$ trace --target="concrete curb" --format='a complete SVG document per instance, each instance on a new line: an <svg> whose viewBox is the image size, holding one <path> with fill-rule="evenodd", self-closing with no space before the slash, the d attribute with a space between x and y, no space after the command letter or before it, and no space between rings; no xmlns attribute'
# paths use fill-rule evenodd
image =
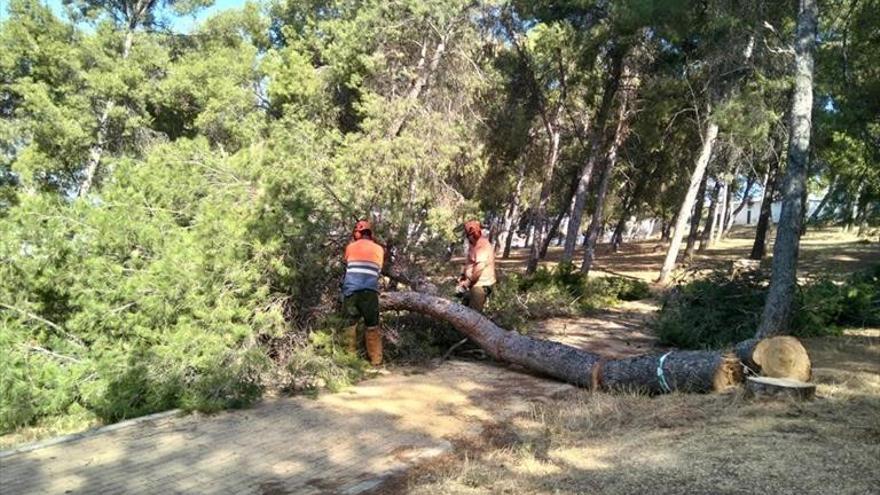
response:
<svg viewBox="0 0 880 495"><path fill-rule="evenodd" d="M80 432L31 443L12 449L0 451L0 459L6 458L15 455L28 452L55 445L91 437L130 427L147 422L181 415L183 411L179 409L171 410L139 417L100 427Z"/></svg>

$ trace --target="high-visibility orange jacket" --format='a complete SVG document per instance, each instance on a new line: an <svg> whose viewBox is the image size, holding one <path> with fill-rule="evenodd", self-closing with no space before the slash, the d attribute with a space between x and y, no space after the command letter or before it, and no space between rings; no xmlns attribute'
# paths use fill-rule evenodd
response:
<svg viewBox="0 0 880 495"><path fill-rule="evenodd" d="M343 295L347 297L356 292L366 290L378 292L378 281L384 261L384 249L378 244L369 239L362 239L352 242L346 247L344 257L346 264L346 272L342 287Z"/></svg>
<svg viewBox="0 0 880 495"><path fill-rule="evenodd" d="M479 271L479 276L472 286L491 286L496 283L495 262L495 255L494 248L490 242L484 237L480 237L475 244L469 244L467 259L464 274L467 279L473 281L473 277L476 271Z"/></svg>

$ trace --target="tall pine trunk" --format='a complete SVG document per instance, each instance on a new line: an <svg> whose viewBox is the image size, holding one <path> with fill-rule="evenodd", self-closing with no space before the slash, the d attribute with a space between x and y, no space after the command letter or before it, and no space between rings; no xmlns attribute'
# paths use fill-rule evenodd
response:
<svg viewBox="0 0 880 495"><path fill-rule="evenodd" d="M699 186L708 165L719 129L717 124L712 120L707 120L702 134L702 148L691 176L689 187L676 216L674 229L666 256L658 278L658 282L667 283L676 265L684 230L688 217L691 213ZM707 119L710 113L707 108Z"/></svg>
<svg viewBox="0 0 880 495"><path fill-rule="evenodd" d="M700 241L699 252L703 252L712 244L712 236L716 222L717 211L721 187L721 182L716 180L712 193L712 196L707 218Z"/></svg>
<svg viewBox="0 0 880 495"><path fill-rule="evenodd" d="M605 158L605 163L593 213L587 236L583 262L580 271L583 275L588 275L595 257L595 251L601 229L604 223L604 209L609 186L618 158L619 150L627 138L630 129L628 119L631 103L634 98L640 84L639 72L635 66L640 49L636 47L629 57L622 71L621 78L625 86L621 93L616 126L614 136Z"/></svg>
<svg viewBox="0 0 880 495"><path fill-rule="evenodd" d="M800 235L803 218L803 196L806 186L811 130L811 116L813 100L813 81L814 59L818 19L818 0L800 0L795 49L795 87L792 99L788 163L782 191L783 201L774 249L771 279L760 324L755 338L763 338L788 332L795 294Z"/></svg>
<svg viewBox="0 0 880 495"><path fill-rule="evenodd" d="M694 253L697 237L699 230L699 225L702 218L703 209L705 204L705 197L708 178L708 174L704 174L697 193L696 203L691 218L690 230L687 241L684 259L691 259Z"/></svg>
<svg viewBox="0 0 880 495"><path fill-rule="evenodd" d="M772 220L772 203L778 179L778 163L774 160L770 165L764 187L764 192L759 217L756 228L755 237L750 255L750 259L757 260L763 259L766 251L766 245L767 237Z"/></svg>
<svg viewBox="0 0 880 495"><path fill-rule="evenodd" d="M821 213L829 200L833 195L835 191L835 186L837 178L835 174L832 178L829 184L828 189L817 207L812 213L807 223L814 223L818 222L819 218L821 217Z"/></svg>
<svg viewBox="0 0 880 495"><path fill-rule="evenodd" d="M558 114L546 125L550 146L544 163L540 193L534 210L535 214L534 223L534 235L526 269L527 274L533 274L537 269L540 258L540 251L546 234L547 224L547 207L552 191L552 181L559 155L560 141L560 130L558 124Z"/></svg>
<svg viewBox="0 0 880 495"><path fill-rule="evenodd" d="M498 240L497 248L503 249L502 258L509 258L515 222L518 220L522 189L525 176L525 160L520 160L520 164L518 168L517 179L512 192L509 206L506 210L501 233Z"/></svg>
<svg viewBox="0 0 880 495"><path fill-rule="evenodd" d="M581 224L590 182L596 163L600 160L605 140L605 127L616 94L620 83L623 63L623 55L616 49L610 60L611 70L605 85L599 109L591 127L590 155L578 174L578 185L570 209L569 220L561 262L571 262L580 236Z"/></svg>
<svg viewBox="0 0 880 495"><path fill-rule="evenodd" d="M724 236L728 233L732 227L735 219L745 206L746 207L751 200L751 195L753 187L755 183L755 177L751 173L747 178L746 186L745 186L742 200L736 208L730 214L726 223L724 231Z"/></svg>

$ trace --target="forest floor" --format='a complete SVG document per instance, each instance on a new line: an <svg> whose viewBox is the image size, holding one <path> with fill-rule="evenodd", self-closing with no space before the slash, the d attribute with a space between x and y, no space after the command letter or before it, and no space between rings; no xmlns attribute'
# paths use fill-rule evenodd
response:
<svg viewBox="0 0 880 495"><path fill-rule="evenodd" d="M813 360L817 399L807 403L749 401L739 392L717 395L674 394L652 398L638 395L591 393L490 362L456 361L399 368L335 394L267 399L253 408L207 416L195 414L146 422L0 458L0 493L417 493L421 494L546 493L872 493L880 486L880 329L848 330L844 336L804 340ZM654 300L630 302L583 318L556 318L537 323L536 334L611 356L625 356L659 350L647 324L656 308ZM820 232L804 238L802 265L807 274L845 275L880 260L878 245ZM599 268L605 272L652 279L664 255L647 242L628 246L619 254L600 258ZM693 266L722 268L748 252L749 242L744 233L697 257ZM519 269L525 254L519 251L504 269Z"/></svg>

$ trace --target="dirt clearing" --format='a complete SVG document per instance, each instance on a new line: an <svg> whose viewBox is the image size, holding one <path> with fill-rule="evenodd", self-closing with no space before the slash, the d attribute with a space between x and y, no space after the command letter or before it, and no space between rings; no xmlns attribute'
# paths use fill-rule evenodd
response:
<svg viewBox="0 0 880 495"><path fill-rule="evenodd" d="M880 330L865 330L843 337L806 340L813 361L818 399L808 403L751 401L736 393L725 395L671 395L652 398L635 395L615 395L577 391L498 425L481 443L472 444L442 465L428 464L395 485L386 487L384 493L444 494L521 493L793 493L877 493L880 488Z"/></svg>

